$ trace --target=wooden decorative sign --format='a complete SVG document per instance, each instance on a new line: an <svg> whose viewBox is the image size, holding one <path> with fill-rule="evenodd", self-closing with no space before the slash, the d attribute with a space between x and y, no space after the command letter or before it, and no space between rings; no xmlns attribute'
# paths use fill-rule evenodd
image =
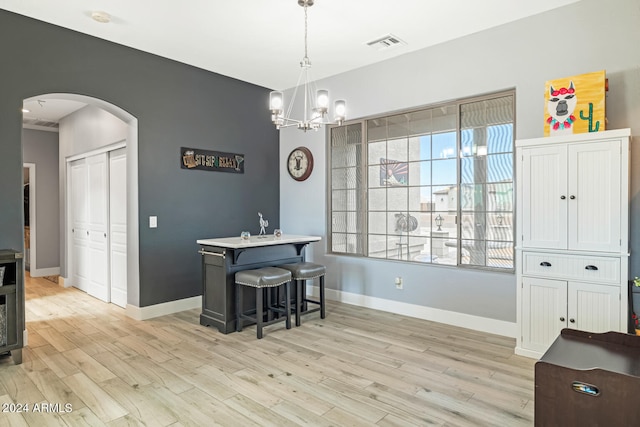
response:
<svg viewBox="0 0 640 427"><path fill-rule="evenodd" d="M181 168L185 169L215 171L237 173L244 173L244 155L240 154L221 152L181 147Z"/></svg>

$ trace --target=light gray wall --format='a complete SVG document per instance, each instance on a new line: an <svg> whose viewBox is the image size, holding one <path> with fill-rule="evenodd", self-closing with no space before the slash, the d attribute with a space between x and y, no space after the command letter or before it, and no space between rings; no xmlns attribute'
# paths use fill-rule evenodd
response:
<svg viewBox="0 0 640 427"><path fill-rule="evenodd" d="M329 89L333 97L347 98L349 118L358 118L512 88L516 88L516 138L529 138L543 136L544 106L544 85L547 80L606 69L610 89L607 95L608 129L631 127L633 135L640 136L640 4L637 0L583 0L575 4L346 73L317 82L317 86ZM313 258L328 266L327 286L333 289L509 322L516 321L516 282L514 274L343 257L327 255L326 239L311 249ZM281 226L286 232L326 235L326 201L324 197L308 197L326 193L326 140L324 131L303 134L297 130L284 129L281 133L280 174ZM636 138L632 148L631 271L640 276L640 257L633 254L640 244L640 202L638 198L640 174L640 150L635 150L640 138ZM309 180L299 184L288 177L284 164L288 153L299 144L310 147L315 159L315 170ZM403 276L404 291L395 290L394 276Z"/></svg>
<svg viewBox="0 0 640 427"><path fill-rule="evenodd" d="M23 149L23 162L36 164L36 222L35 226L36 234L36 265L30 268L35 269L55 268L60 266L59 236L58 163L58 133L54 132L29 129L23 129L22 133Z"/></svg>

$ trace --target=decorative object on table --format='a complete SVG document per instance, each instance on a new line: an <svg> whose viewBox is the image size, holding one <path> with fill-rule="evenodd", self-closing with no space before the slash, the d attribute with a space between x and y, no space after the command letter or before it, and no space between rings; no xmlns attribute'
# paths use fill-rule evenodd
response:
<svg viewBox="0 0 640 427"><path fill-rule="evenodd" d="M215 171L237 173L244 174L244 154L229 153L181 147L181 169Z"/></svg>
<svg viewBox="0 0 640 427"><path fill-rule="evenodd" d="M314 0L297 0L298 4L304 7L305 28L304 35L304 56L300 64L302 68L297 82L303 82L303 104L304 117L300 120L291 117L299 86L295 87L291 100L285 115L284 110L284 102L283 91L271 91L269 101L272 121L277 129L294 126L303 131L319 129L321 125L330 124L326 116L329 108L329 92L322 89L315 91L315 86L309 72L311 65L307 50L307 9L314 4ZM334 123L342 125L346 115L346 100L336 100L334 106Z"/></svg>
<svg viewBox="0 0 640 427"><path fill-rule="evenodd" d="M258 212L260 229L259 236L259 238L263 238L266 237L266 227L268 227L268 220L263 218L263 217L262 213Z"/></svg>
<svg viewBox="0 0 640 427"><path fill-rule="evenodd" d="M313 155L309 149L301 146L294 149L289 155L287 161L287 170L292 178L297 181L304 181L310 176L313 170L314 161L313 160Z"/></svg>
<svg viewBox="0 0 640 427"><path fill-rule="evenodd" d="M248 241L250 238L250 232L248 231L242 231L240 236L242 241Z"/></svg>
<svg viewBox="0 0 640 427"><path fill-rule="evenodd" d="M608 89L605 70L547 81L545 85L545 117L544 136L552 136L562 134L570 134L605 131L605 93Z"/></svg>
<svg viewBox="0 0 640 427"><path fill-rule="evenodd" d="M280 229L274 229L274 233L273 233L275 238L280 238L282 235L282 230Z"/></svg>
<svg viewBox="0 0 640 427"><path fill-rule="evenodd" d="M395 229L396 233L400 233L400 241L401 242L397 243L398 249L398 253L399 259L403 259L403 245L407 245L407 256L409 256L409 248L408 243L403 242L403 237L405 233L411 232L415 231L418 227L418 220L414 216L410 215L406 215L402 213L396 213L395 216L396 220Z"/></svg>
<svg viewBox="0 0 640 427"><path fill-rule="evenodd" d="M5 271L6 266L2 266L1 268L0 266L0 286L4 285L3 284L3 279Z"/></svg>

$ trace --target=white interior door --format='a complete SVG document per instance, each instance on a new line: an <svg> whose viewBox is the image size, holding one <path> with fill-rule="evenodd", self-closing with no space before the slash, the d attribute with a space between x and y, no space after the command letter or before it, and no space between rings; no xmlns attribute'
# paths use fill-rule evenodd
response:
<svg viewBox="0 0 640 427"><path fill-rule="evenodd" d="M110 301L108 261L108 212L109 206L107 153L103 153L86 158L88 181L88 208L89 280L87 293L106 302Z"/></svg>
<svg viewBox="0 0 640 427"><path fill-rule="evenodd" d="M126 215L127 211L126 198L126 149L123 148L110 153L109 162L109 213L110 243L110 290L111 302L125 308L127 301L127 252Z"/></svg>
<svg viewBox="0 0 640 427"><path fill-rule="evenodd" d="M87 293L89 280L89 258L88 254L89 246L88 216L88 201L87 168L85 159L80 159L70 163L68 175L70 199L71 232L72 248L72 261L70 267L73 287L74 286Z"/></svg>

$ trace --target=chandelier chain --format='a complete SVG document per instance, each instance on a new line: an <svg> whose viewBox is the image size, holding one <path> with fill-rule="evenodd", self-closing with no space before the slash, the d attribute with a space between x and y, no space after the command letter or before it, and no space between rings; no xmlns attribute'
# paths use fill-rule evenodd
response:
<svg viewBox="0 0 640 427"><path fill-rule="evenodd" d="M305 25L305 36L304 40L305 48L305 59L308 60L308 56L307 39L308 39L307 34L308 33L307 12L308 7L306 3L306 1L304 5Z"/></svg>

